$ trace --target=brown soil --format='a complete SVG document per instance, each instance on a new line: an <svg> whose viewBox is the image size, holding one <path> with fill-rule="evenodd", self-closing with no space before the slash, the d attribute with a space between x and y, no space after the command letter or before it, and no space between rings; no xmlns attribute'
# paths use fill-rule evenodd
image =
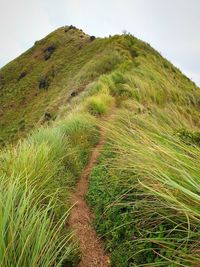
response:
<svg viewBox="0 0 200 267"><path fill-rule="evenodd" d="M104 132L102 129L101 137L100 141L93 151L89 162L84 171L78 183L75 191L71 195L71 203L73 206L69 219L69 226L74 230L77 237L80 243L80 248L82 255L81 260L77 267L109 267L109 258L105 253L103 249L102 243L95 231L91 225L91 222L94 217L91 211L86 202L85 197L88 188L88 184L90 173L97 160L98 157L104 144Z"/></svg>

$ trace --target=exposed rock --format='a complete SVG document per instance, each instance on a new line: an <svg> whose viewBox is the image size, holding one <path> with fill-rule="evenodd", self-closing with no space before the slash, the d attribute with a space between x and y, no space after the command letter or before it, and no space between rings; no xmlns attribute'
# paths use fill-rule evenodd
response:
<svg viewBox="0 0 200 267"><path fill-rule="evenodd" d="M90 41L93 41L97 38L95 36L90 36Z"/></svg>
<svg viewBox="0 0 200 267"><path fill-rule="evenodd" d="M50 112L45 112L44 114L44 118L47 122L48 121L52 119L52 116Z"/></svg>
<svg viewBox="0 0 200 267"><path fill-rule="evenodd" d="M78 92L74 91L71 93L71 97L74 97L78 95Z"/></svg>
<svg viewBox="0 0 200 267"><path fill-rule="evenodd" d="M47 89L48 88L50 84L47 77L44 77L40 79L39 84L39 89Z"/></svg>
<svg viewBox="0 0 200 267"><path fill-rule="evenodd" d="M0 86L3 86L5 82L4 79L4 78L1 74L0 77Z"/></svg>
<svg viewBox="0 0 200 267"><path fill-rule="evenodd" d="M56 49L56 47L53 43L53 45L51 45L44 50L44 59L47 60L50 58Z"/></svg>
<svg viewBox="0 0 200 267"><path fill-rule="evenodd" d="M27 74L27 73L28 72L24 71L22 72L21 72L17 80L18 81L19 81L24 78Z"/></svg>
<svg viewBox="0 0 200 267"><path fill-rule="evenodd" d="M76 29L76 27L72 25L70 25L69 28L69 30Z"/></svg>

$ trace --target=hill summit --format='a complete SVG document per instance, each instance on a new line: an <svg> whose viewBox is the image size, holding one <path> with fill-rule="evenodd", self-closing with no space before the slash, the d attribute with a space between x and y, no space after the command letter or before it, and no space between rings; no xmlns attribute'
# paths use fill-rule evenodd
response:
<svg viewBox="0 0 200 267"><path fill-rule="evenodd" d="M66 26L56 30L43 39L35 42L34 46L0 70L0 142L2 148L0 154L0 231L2 235L0 242L0 266L57 266L80 266L84 267L101 266L125 267L138 266L200 266L200 247L199 243L200 227L200 192L199 185L200 137L199 126L200 91L197 86L148 44L129 34L116 35L105 38L90 36L73 26Z"/></svg>
<svg viewBox="0 0 200 267"><path fill-rule="evenodd" d="M110 73L123 65L123 72L128 71L132 68L132 76L134 80L130 86L133 94L138 98L139 95L143 96L149 94L149 101L162 104L178 100L176 98L184 99L185 94L190 95L190 101L196 101L192 91L197 91L195 85L176 68L170 63L164 59L153 49L147 44L130 35L118 35L107 38L97 38L88 35L73 26L65 26L53 32L43 39L35 42L34 46L19 57L5 66L0 71L0 138L2 144L15 140L27 133L39 122L55 118L60 108L66 105L70 99L84 91L88 91L88 86L93 82L97 81L102 75ZM149 92L152 86L156 92Z"/></svg>

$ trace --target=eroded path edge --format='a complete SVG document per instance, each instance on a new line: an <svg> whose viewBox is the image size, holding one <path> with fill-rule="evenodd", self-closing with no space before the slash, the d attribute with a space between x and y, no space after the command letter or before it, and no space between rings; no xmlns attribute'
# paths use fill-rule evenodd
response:
<svg viewBox="0 0 200 267"><path fill-rule="evenodd" d="M70 198L71 203L73 207L70 214L69 219L69 225L72 230L74 230L76 236L80 243L81 257L81 261L77 267L109 267L109 258L105 253L103 249L102 243L100 239L97 235L96 232L92 226L91 223L93 219L93 215L85 199L86 194L88 189L89 179L90 174L94 165L95 165L103 147L105 142L105 132L102 128L100 132L101 134L99 142L93 150L88 164L84 170L74 192L71 193Z"/></svg>

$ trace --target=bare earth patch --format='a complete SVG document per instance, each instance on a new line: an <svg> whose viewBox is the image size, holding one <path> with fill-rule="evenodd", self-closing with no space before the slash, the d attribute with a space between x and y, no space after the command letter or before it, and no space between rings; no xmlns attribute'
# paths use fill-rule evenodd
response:
<svg viewBox="0 0 200 267"><path fill-rule="evenodd" d="M71 203L73 206L69 220L69 226L74 230L76 235L80 242L80 247L82 255L81 261L78 265L78 267L109 267L109 258L105 253L103 249L102 243L98 236L97 236L96 232L91 225L91 222L93 218L93 215L87 204L85 200L85 196L87 192L90 173L98 158L103 147L104 143L104 131L102 130L101 138L100 141L93 151L89 162L84 171L78 183L75 191L71 195Z"/></svg>

